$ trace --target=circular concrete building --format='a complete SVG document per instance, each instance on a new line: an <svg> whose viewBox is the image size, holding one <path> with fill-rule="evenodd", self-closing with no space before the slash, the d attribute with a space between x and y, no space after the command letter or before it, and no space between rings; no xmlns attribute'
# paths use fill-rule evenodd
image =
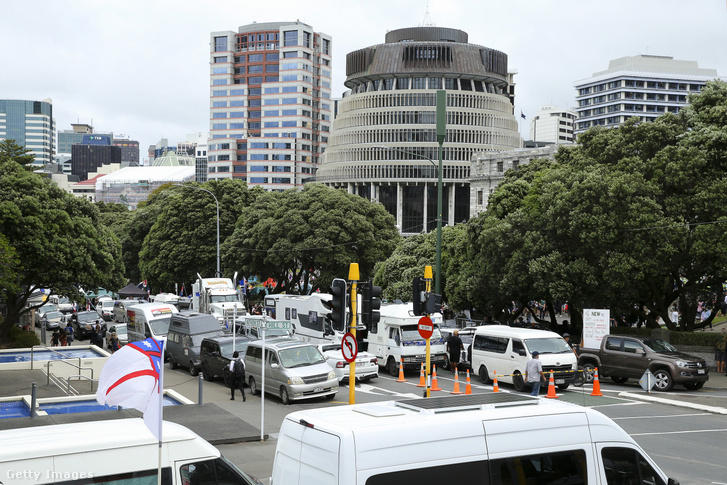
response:
<svg viewBox="0 0 727 485"><path fill-rule="evenodd" d="M438 161L436 134L436 91L442 89L447 91L447 136L443 146L443 225L467 221L470 215L469 177L471 156L476 152L509 150L521 146L517 122L513 115L514 85L507 69L507 55L501 52L469 43L467 34L460 30L435 27L417 27L394 30L386 34L385 43L348 53L345 85L350 89L340 102L323 162L317 172L315 181L347 190L383 204L396 219L402 234L427 232L436 227L437 170L429 160Z"/></svg>

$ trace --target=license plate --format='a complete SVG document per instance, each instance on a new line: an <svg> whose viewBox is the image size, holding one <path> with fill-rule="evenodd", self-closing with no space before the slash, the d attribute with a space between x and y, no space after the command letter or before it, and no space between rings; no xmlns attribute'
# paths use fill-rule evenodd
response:
<svg viewBox="0 0 727 485"><path fill-rule="evenodd" d="M555 379L555 384L563 384L565 383L565 379Z"/></svg>
<svg viewBox="0 0 727 485"><path fill-rule="evenodd" d="M321 387L316 387L318 388L314 388L313 392L316 393L322 392L323 390L323 388Z"/></svg>
<svg viewBox="0 0 727 485"><path fill-rule="evenodd" d="M700 369L696 372L699 374L705 374L705 370L704 369Z"/></svg>

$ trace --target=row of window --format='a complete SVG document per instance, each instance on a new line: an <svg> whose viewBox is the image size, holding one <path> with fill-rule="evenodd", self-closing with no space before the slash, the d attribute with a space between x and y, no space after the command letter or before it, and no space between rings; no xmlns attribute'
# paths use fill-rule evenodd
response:
<svg viewBox="0 0 727 485"><path fill-rule="evenodd" d="M496 94L501 94L505 93L506 85L480 80L463 79L451 77L393 77L363 82L360 82L351 89L352 94L368 92L409 89L437 89L471 91L478 92Z"/></svg>
<svg viewBox="0 0 727 485"><path fill-rule="evenodd" d="M627 91L625 92L612 93L607 96L604 95L586 99L579 100L579 107L591 106L616 100L627 99L631 99L655 101L670 102L687 103L687 95L670 94L654 93L634 92Z"/></svg>
<svg viewBox="0 0 727 485"><path fill-rule="evenodd" d="M340 105L340 112L344 113L352 110L378 108L387 108L403 106L436 106L436 93L399 94L393 93L389 94L375 94L364 96L346 97ZM505 113L512 113L512 104L506 98L479 95L447 93L446 102L448 107L460 107L494 111Z"/></svg>
<svg viewBox="0 0 727 485"><path fill-rule="evenodd" d="M589 121L579 122L577 126L577 130L585 130L592 127L599 126L610 125L614 125L628 120L633 118L639 121L646 122L652 121L656 119L656 117L640 116L614 116L616 117L603 118Z"/></svg>
<svg viewBox="0 0 727 485"><path fill-rule="evenodd" d="M579 111L579 117L582 118L620 111L653 113L662 114L667 112L676 114L680 111L680 107L676 106L669 106L634 104L618 104L606 107L596 108L592 110L583 110Z"/></svg>
<svg viewBox="0 0 727 485"><path fill-rule="evenodd" d="M380 180L401 179L429 179L436 180L438 176L436 168L423 160L423 164L412 165L398 164L394 165L384 164L370 164L359 166L344 166L328 169L326 173L330 179L341 180L345 181L352 180L369 180L376 179ZM470 176L470 165L457 166L451 165L443 165L442 178L445 180L467 180Z"/></svg>
<svg viewBox="0 0 727 485"><path fill-rule="evenodd" d="M355 113L348 116L339 116L336 121L336 128L352 128L364 126L383 125L425 124L434 125L436 121L436 111L430 111L412 110L410 111L386 111ZM497 128L514 132L518 130L517 122L513 117L497 116L488 113L465 111L447 111L447 125L463 125L481 128Z"/></svg>
<svg viewBox="0 0 727 485"><path fill-rule="evenodd" d="M381 130L373 129L362 131L347 131L336 134L331 141L332 145L346 145L370 143L376 144L436 142L436 129L393 129ZM446 143L460 143L484 145L490 144L495 141L493 132L485 130L453 129L446 129Z"/></svg>
<svg viewBox="0 0 727 485"><path fill-rule="evenodd" d="M625 87L652 89L674 90L695 92L699 92L704 86L704 84L657 81L638 80L630 79L612 81L578 89L579 96Z"/></svg>

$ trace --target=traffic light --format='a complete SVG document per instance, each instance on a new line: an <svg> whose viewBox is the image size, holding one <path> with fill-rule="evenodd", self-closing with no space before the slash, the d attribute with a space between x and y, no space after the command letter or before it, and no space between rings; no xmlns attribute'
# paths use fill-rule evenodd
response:
<svg viewBox="0 0 727 485"><path fill-rule="evenodd" d="M380 319L380 314L379 310L381 306L381 302L380 297L382 293L381 287L372 285L370 282L360 284L362 291L362 304L361 313L362 323L370 329L376 327Z"/></svg>
<svg viewBox="0 0 727 485"><path fill-rule="evenodd" d="M425 289L425 282L424 278L420 277L415 277L413 280L413 294L412 292L413 311L414 315L420 316L426 314L423 306L423 300Z"/></svg>
<svg viewBox="0 0 727 485"><path fill-rule="evenodd" d="M432 314L441 312L442 304L442 297L440 294L432 293L426 293L426 300L424 304L425 314Z"/></svg>
<svg viewBox="0 0 727 485"><path fill-rule="evenodd" d="M331 304L331 312L330 316L332 325L335 330L343 332L346 328L347 320L346 318L347 314L347 282L343 279L339 278L335 278L332 283L331 288L332 299Z"/></svg>

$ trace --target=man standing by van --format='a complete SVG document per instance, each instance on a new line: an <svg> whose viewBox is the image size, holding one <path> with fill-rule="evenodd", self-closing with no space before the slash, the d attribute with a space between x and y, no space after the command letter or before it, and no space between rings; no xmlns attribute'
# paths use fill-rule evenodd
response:
<svg viewBox="0 0 727 485"><path fill-rule="evenodd" d="M247 400L244 392L245 374L245 364L239 357L239 352L235 351L229 367L230 375L229 383L231 392L231 400L234 400L235 389L239 388L244 403Z"/></svg>
<svg viewBox="0 0 727 485"><path fill-rule="evenodd" d="M542 364L539 358L539 351L532 351L532 358L526 363L526 382L532 386L531 396L538 396L541 384L541 380L544 376L542 368Z"/></svg>
<svg viewBox="0 0 727 485"><path fill-rule="evenodd" d="M447 339L446 343L448 350L449 356L450 370L454 373L457 369L463 345L458 330L454 330L453 334Z"/></svg>

